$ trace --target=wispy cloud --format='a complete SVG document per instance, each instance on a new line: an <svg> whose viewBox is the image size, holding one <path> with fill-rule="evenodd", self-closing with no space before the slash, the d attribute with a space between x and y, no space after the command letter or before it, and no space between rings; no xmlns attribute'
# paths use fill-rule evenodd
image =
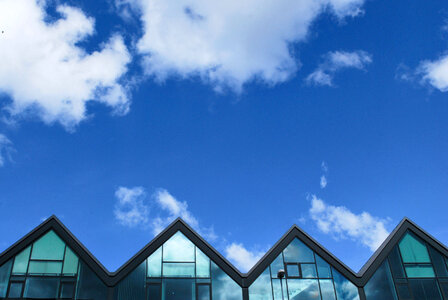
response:
<svg viewBox="0 0 448 300"><path fill-rule="evenodd" d="M334 86L333 79L336 73L344 69L352 68L360 70L364 69L366 65L370 64L372 61L372 56L364 51L359 50L351 52L341 51L336 51L327 53L324 57L324 62L320 64L316 70L307 76L306 81L309 84L323 86Z"/></svg>
<svg viewBox="0 0 448 300"><path fill-rule="evenodd" d="M443 55L436 60L432 61L423 61L418 68L417 73L421 75L422 83L428 84L442 92L448 92L448 53Z"/></svg>
<svg viewBox="0 0 448 300"><path fill-rule="evenodd" d="M388 220L375 217L366 212L356 214L343 206L335 206L329 205L314 195L311 195L311 207L309 210L310 217L316 224L319 230L326 234L330 234L335 238L348 238L354 241L356 241L367 247L372 251L375 251L387 237L389 233L386 227Z"/></svg>
<svg viewBox="0 0 448 300"><path fill-rule="evenodd" d="M228 245L225 249L226 256L237 268L243 272L249 271L260 259L264 255L265 251L251 251L245 248L243 244L233 243Z"/></svg>
<svg viewBox="0 0 448 300"><path fill-rule="evenodd" d="M144 228L147 226L149 219L149 206L145 202L146 195L145 190L141 187L125 188L127 187L120 187L116 190L115 195L117 201L115 205L114 214L117 221L122 225L129 227L135 227L139 226Z"/></svg>
<svg viewBox="0 0 448 300"><path fill-rule="evenodd" d="M324 161L322 161L321 165L321 169L323 173L320 178L320 185L321 189L327 188L326 187L328 183L327 177L328 171L328 166L326 162Z"/></svg>
<svg viewBox="0 0 448 300"><path fill-rule="evenodd" d="M13 149L13 144L4 134L0 134L0 167L4 166L4 165L6 161L12 161L11 153L15 151L14 147Z"/></svg>

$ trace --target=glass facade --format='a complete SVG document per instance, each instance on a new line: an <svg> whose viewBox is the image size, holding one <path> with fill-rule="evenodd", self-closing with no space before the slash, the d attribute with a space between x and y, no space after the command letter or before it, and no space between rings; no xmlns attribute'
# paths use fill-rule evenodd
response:
<svg viewBox="0 0 448 300"><path fill-rule="evenodd" d="M277 257L271 264L254 282L249 288L249 300L256 300L345 300L359 300L358 288L332 267L323 259L315 253L303 243L299 239L295 238ZM278 278L278 270L285 270L285 278Z"/></svg>

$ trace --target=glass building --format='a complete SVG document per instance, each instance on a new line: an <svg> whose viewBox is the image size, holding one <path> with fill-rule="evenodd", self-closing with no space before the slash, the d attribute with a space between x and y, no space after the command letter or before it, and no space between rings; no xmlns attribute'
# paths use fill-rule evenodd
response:
<svg viewBox="0 0 448 300"><path fill-rule="evenodd" d="M351 270L298 227L294 225L248 273L244 274L239 271L186 224L179 218L114 273L106 270L54 215L44 222L0 255L0 299L156 300L411 300L448 300L448 249L408 219L404 219L372 257L358 273Z"/></svg>

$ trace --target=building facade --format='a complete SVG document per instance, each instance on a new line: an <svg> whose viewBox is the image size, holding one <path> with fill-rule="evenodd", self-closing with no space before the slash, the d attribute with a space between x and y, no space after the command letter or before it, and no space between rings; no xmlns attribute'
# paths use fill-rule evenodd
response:
<svg viewBox="0 0 448 300"><path fill-rule="evenodd" d="M412 300L448 300L448 249L408 219L403 220L359 272L355 273L299 228L294 225L247 274L241 273L186 224L180 218L174 222L119 269L115 272L107 271L54 215L44 222L0 255L0 299L59 299L100 300Z"/></svg>

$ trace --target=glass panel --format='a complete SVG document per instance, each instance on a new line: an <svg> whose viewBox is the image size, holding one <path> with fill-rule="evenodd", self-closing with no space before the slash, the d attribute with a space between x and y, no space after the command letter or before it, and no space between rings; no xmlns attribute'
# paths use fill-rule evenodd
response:
<svg viewBox="0 0 448 300"><path fill-rule="evenodd" d="M12 260L10 260L4 264L0 267L0 296L1 298L5 298L6 296L9 280L10 275L11 271L12 264Z"/></svg>
<svg viewBox="0 0 448 300"><path fill-rule="evenodd" d="M331 273L330 265L319 256L315 254L316 258L317 270L319 278L332 278Z"/></svg>
<svg viewBox="0 0 448 300"><path fill-rule="evenodd" d="M399 299L402 300L413 300L412 295L411 297L410 291L407 284L396 284L396 288L398 295Z"/></svg>
<svg viewBox="0 0 448 300"><path fill-rule="evenodd" d="M396 295L393 281L390 269L389 268L387 259L377 270L365 286L364 289L366 296L366 300L397 300L397 295Z"/></svg>
<svg viewBox="0 0 448 300"><path fill-rule="evenodd" d="M196 283L211 283L211 282L210 278L196 278Z"/></svg>
<svg viewBox="0 0 448 300"><path fill-rule="evenodd" d="M402 264L399 251L397 246L395 246L391 252L389 256L390 267L394 278L405 278L404 270Z"/></svg>
<svg viewBox="0 0 448 300"><path fill-rule="evenodd" d="M276 279L272 279L273 291L274 296L274 300L286 300L287 298L288 292L287 294L286 284L285 280ZM283 288L283 293L282 291Z"/></svg>
<svg viewBox="0 0 448 300"><path fill-rule="evenodd" d="M272 293L271 280L269 272L269 268L267 268L253 283L249 288L249 299L252 300L272 300Z"/></svg>
<svg viewBox="0 0 448 300"><path fill-rule="evenodd" d="M434 280L429 279L424 280L420 279L421 280L411 280L413 279L409 280L409 286L415 299L422 300L442 300L437 284L438 283Z"/></svg>
<svg viewBox="0 0 448 300"><path fill-rule="evenodd" d="M66 249L64 261L63 272L64 275L69 275L76 274L78 269L78 258L72 250L68 247Z"/></svg>
<svg viewBox="0 0 448 300"><path fill-rule="evenodd" d="M163 277L195 277L195 264L193 263L163 263Z"/></svg>
<svg viewBox="0 0 448 300"><path fill-rule="evenodd" d="M107 288L104 284L88 266L80 260L80 273L78 278L77 291L77 299L86 299L103 300L107 300Z"/></svg>
<svg viewBox="0 0 448 300"><path fill-rule="evenodd" d="M43 299L56 298L58 297L59 283L59 278L53 278L31 277L26 278L26 283L24 293L24 298L32 298Z"/></svg>
<svg viewBox="0 0 448 300"><path fill-rule="evenodd" d="M62 266L62 262L46 261L30 261L29 266L28 274L48 274L57 275L61 274Z"/></svg>
<svg viewBox="0 0 448 300"><path fill-rule="evenodd" d="M399 246L402 257L404 263L430 263L429 255L425 244L409 233L407 233L399 243Z"/></svg>
<svg viewBox="0 0 448 300"><path fill-rule="evenodd" d="M211 262L212 274L212 300L242 300L242 288L213 262Z"/></svg>
<svg viewBox="0 0 448 300"><path fill-rule="evenodd" d="M31 259L52 260L63 260L64 252L65 248L65 244L54 231L50 231L43 236L33 244Z"/></svg>
<svg viewBox="0 0 448 300"><path fill-rule="evenodd" d="M406 266L405 268L408 278L430 278L435 277L434 271L431 265L416 265L412 266Z"/></svg>
<svg viewBox="0 0 448 300"><path fill-rule="evenodd" d="M335 290L334 287L333 280L329 279L320 279L319 281L321 292L322 300L336 300Z"/></svg>
<svg viewBox="0 0 448 300"><path fill-rule="evenodd" d="M197 248L196 249L196 276L199 277L210 277L210 259L201 251Z"/></svg>
<svg viewBox="0 0 448 300"><path fill-rule="evenodd" d="M165 279L162 284L162 300L195 300L195 283L194 279Z"/></svg>
<svg viewBox="0 0 448 300"><path fill-rule="evenodd" d="M448 299L448 283L446 282L440 282L440 288L442 292L444 299Z"/></svg>
<svg viewBox="0 0 448 300"><path fill-rule="evenodd" d="M15 257L13 267L13 274L26 274L28 265L31 247L32 246L29 246Z"/></svg>
<svg viewBox="0 0 448 300"><path fill-rule="evenodd" d="M115 291L115 300L122 300L139 299L137 300L145 299L145 293L146 271L146 262L142 262L140 265L127 276L116 286Z"/></svg>
<svg viewBox="0 0 448 300"><path fill-rule="evenodd" d="M303 243L298 239L296 237L285 249L283 252L284 256L285 262L307 262L314 263L314 254L311 249L310 249Z"/></svg>
<svg viewBox="0 0 448 300"><path fill-rule="evenodd" d="M194 244L185 237L181 232L178 232L172 236L163 246L163 261L176 262L195 262L195 248Z"/></svg>
<svg viewBox="0 0 448 300"><path fill-rule="evenodd" d="M434 268L436 273L437 277L448 277L447 267L445 262L445 258L436 250L433 247L429 246L429 250Z"/></svg>
<svg viewBox="0 0 448 300"><path fill-rule="evenodd" d="M287 276L290 277L300 277L299 266L296 264L292 264L294 265L286 265L287 269Z"/></svg>
<svg viewBox="0 0 448 300"><path fill-rule="evenodd" d="M332 269L332 273L333 275L336 292L337 298L339 300L353 300L357 299L359 300L358 288L341 274L333 268Z"/></svg>
<svg viewBox="0 0 448 300"><path fill-rule="evenodd" d="M148 265L148 271L147 276L150 277L161 277L162 259L162 248L158 248L152 255L148 257L147 261Z"/></svg>
<svg viewBox="0 0 448 300"><path fill-rule="evenodd" d="M23 283L16 282L12 282L10 285L10 288L8 297L11 298L21 298L22 296Z"/></svg>
<svg viewBox="0 0 448 300"><path fill-rule="evenodd" d="M161 300L161 284L150 284L148 285L147 296L147 300Z"/></svg>
<svg viewBox="0 0 448 300"><path fill-rule="evenodd" d="M317 278L316 268L315 264L301 264L302 278Z"/></svg>
<svg viewBox="0 0 448 300"><path fill-rule="evenodd" d="M292 300L320 300L320 295L318 283L318 280L310 279L288 279L287 282L289 299Z"/></svg>
<svg viewBox="0 0 448 300"><path fill-rule="evenodd" d="M198 290L197 300L210 300L210 285L197 285L197 292Z"/></svg>
<svg viewBox="0 0 448 300"><path fill-rule="evenodd" d="M65 299L72 299L74 295L75 285L75 283L73 282L63 282L62 284L61 282L61 287L60 298Z"/></svg>
<svg viewBox="0 0 448 300"><path fill-rule="evenodd" d="M271 276L273 278L278 278L278 276L277 275L279 270L284 270L283 255L281 252L280 255L272 262L270 266Z"/></svg>

